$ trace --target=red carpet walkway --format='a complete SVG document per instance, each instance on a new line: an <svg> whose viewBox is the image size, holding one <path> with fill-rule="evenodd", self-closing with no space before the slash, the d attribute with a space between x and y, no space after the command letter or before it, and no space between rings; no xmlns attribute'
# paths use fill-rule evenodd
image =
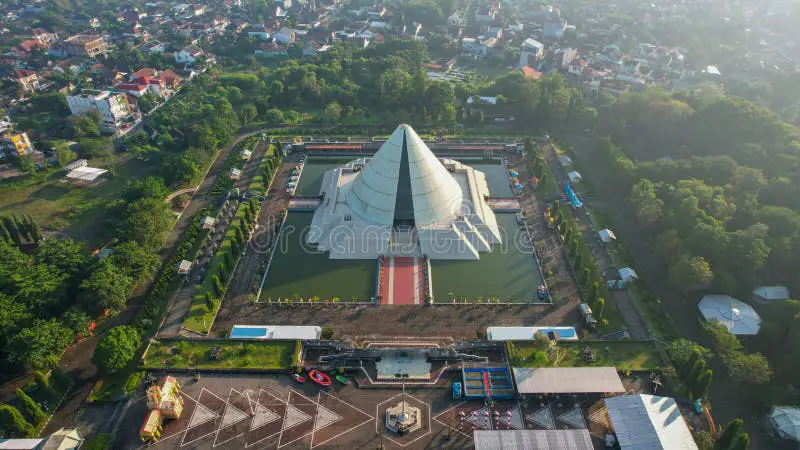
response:
<svg viewBox="0 0 800 450"><path fill-rule="evenodd" d="M385 305L408 305L421 304L423 297L419 294L422 290L421 262L417 258L409 257L390 257L383 259L381 278L380 297L380 304Z"/></svg>

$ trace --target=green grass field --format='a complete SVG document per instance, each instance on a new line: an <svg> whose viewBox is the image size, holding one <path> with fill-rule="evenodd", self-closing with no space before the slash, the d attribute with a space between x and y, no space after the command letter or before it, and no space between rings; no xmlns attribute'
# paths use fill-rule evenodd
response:
<svg viewBox="0 0 800 450"><path fill-rule="evenodd" d="M305 243L305 231L310 224L313 214L309 213L292 213L287 217L282 234L263 287L260 300L265 301L299 297L307 298L316 296L323 300L338 297L343 301L349 301L356 296L360 301L368 301L373 294L376 264L376 260L331 260L326 253L316 252Z"/></svg>
<svg viewBox="0 0 800 450"><path fill-rule="evenodd" d="M655 344L649 341L637 341L622 340L618 341L587 341L573 342L563 341L558 343L559 351L565 352L556 366L552 351L550 358L536 352L532 343L524 342L514 343L517 358L512 358L512 365L519 367L598 367L612 366L620 370L652 370L662 368L666 366ZM590 347L595 355L595 362L589 362L581 350L586 347Z"/></svg>
<svg viewBox="0 0 800 450"><path fill-rule="evenodd" d="M272 369L282 369L291 367L296 343L268 341L260 342L238 342L229 340L153 341L144 359L143 368L194 368L201 369L234 368ZM216 359L210 359L211 349L218 345L221 349L220 356Z"/></svg>
<svg viewBox="0 0 800 450"><path fill-rule="evenodd" d="M132 157L127 156L121 159L116 156L114 176L106 175L102 181L91 185L80 185L63 182L65 173L62 169L42 178L33 178L10 184L0 183L0 215L15 214L30 214L44 230L64 231L73 239L87 241L90 247L100 247L113 236L114 228L106 225L106 217L109 205L118 200L123 189L130 180L139 179L153 173L155 168ZM89 165L93 167L108 168L110 160L90 160Z"/></svg>

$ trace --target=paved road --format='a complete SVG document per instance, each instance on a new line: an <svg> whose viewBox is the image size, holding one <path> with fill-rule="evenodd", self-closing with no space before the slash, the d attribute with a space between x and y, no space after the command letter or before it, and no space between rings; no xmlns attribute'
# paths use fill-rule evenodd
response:
<svg viewBox="0 0 800 450"><path fill-rule="evenodd" d="M78 421L78 415L86 404L86 399L94 382L98 379L97 368L90 362L100 335L95 335L68 348L59 362L59 367L71 376L75 382L72 391L43 432L43 436L65 426L69 426ZM175 245L189 226L195 213L205 207L211 199L209 194L218 173L231 150L241 139L260 132L260 130L241 134L228 143L219 153L207 172L196 193L170 232L160 253L162 261L167 259L172 252ZM150 283L141 283L134 291L124 311L109 325L116 326L130 323L141 305ZM102 415L107 412L101 412L114 405L91 408L95 411L100 410ZM106 413L113 413L113 408Z"/></svg>
<svg viewBox="0 0 800 450"><path fill-rule="evenodd" d="M650 339L650 333L627 290L612 290L612 298L620 313L626 328L631 338L636 339ZM573 212L581 231L602 273L615 273L619 268L615 267L605 248L598 242L597 231L593 227L589 216L585 208L574 208ZM560 187L566 179L566 171L559 162L554 148L550 145L545 145L543 149L543 155Z"/></svg>
<svg viewBox="0 0 800 450"><path fill-rule="evenodd" d="M296 164L297 154L288 158L276 173L272 185L271 192L262 204L257 219L258 229L246 246L246 254L241 257L217 317L222 321L242 313L243 309L253 305L249 298L249 294L257 291L257 287L263 275L270 252L271 244L275 239L275 231L279 214L287 206L290 196L283 188L288 179L288 173ZM220 326L213 329L218 330Z"/></svg>
<svg viewBox="0 0 800 450"><path fill-rule="evenodd" d="M539 197L538 193L530 194L529 188L532 184L533 176L529 169L525 154L510 157L510 165L519 173L519 177L526 190L520 201L526 217L526 226L537 248L537 253L543 272L552 271L552 281L548 287L553 295L554 307L546 312L539 323L550 325L574 325L579 323L577 307L581 301L581 297L571 273L561 245L554 233L548 230L544 214L546 206L545 201Z"/></svg>

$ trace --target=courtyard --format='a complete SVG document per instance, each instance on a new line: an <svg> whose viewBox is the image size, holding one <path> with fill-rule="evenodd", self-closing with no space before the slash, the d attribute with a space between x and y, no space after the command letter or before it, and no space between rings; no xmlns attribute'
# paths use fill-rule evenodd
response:
<svg viewBox="0 0 800 450"><path fill-rule="evenodd" d="M598 398L589 397L576 400L538 399L522 401L506 400L491 402L454 400L449 389L378 388L372 389L359 389L352 384L321 388L310 383L296 383L287 375L238 375L204 374L196 381L188 376L172 374L181 384L184 409L180 418L165 423L160 440L151 447L159 449L325 448L330 449L378 448L381 444L386 449L414 449L433 448L460 449L472 448L472 431L483 429L590 429L597 449L604 429L597 429L595 422L603 422L602 413L591 415ZM120 449L134 449L143 448L137 431L148 409L141 388L126 411L111 448ZM385 411L389 408L402 404L420 411L420 427L403 435L394 434L384 426Z"/></svg>

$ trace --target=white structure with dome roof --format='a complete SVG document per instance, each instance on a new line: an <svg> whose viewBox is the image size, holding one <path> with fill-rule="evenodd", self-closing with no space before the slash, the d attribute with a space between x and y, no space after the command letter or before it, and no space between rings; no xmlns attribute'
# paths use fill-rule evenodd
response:
<svg viewBox="0 0 800 450"><path fill-rule="evenodd" d="M715 320L721 323L734 335L755 335L759 333L761 321L760 317L754 309L749 305L741 301L727 295L714 294L716 295L705 295L697 306L704 320L709 321Z"/></svg>
<svg viewBox="0 0 800 450"><path fill-rule="evenodd" d="M329 252L330 259L368 259L391 255L426 256L432 259L474 260L480 258L480 252L490 252L492 246L501 243L501 237L494 213L486 202L490 192L484 174L454 160L438 159L409 125L400 125L371 159L358 159L325 173L320 191L322 202L315 212L306 242L318 245L319 250Z"/></svg>

